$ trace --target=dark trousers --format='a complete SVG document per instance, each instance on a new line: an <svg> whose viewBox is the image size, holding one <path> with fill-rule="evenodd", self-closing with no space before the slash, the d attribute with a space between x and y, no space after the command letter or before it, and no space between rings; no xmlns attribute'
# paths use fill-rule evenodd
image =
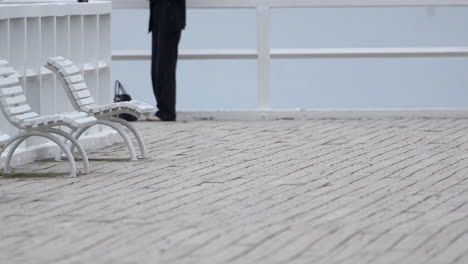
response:
<svg viewBox="0 0 468 264"><path fill-rule="evenodd" d="M176 73L178 53L178 47L181 36L181 31L171 32L162 32L154 27L153 26L152 37L152 81L154 94L156 98L158 111L156 114L162 121L172 121L176 120Z"/></svg>

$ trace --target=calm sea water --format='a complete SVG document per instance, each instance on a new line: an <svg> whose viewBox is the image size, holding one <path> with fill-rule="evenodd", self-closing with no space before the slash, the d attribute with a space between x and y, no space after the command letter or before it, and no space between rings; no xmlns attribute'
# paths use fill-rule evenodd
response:
<svg viewBox="0 0 468 264"><path fill-rule="evenodd" d="M272 64L272 79L271 96L273 109L363 108L453 108L468 107L468 58L397 58L373 59L326 59L274 60ZM272 48L322 48L451 46L468 46L468 8L462 7L432 8L326 8L304 9L274 9L272 15ZM178 110L233 110L256 109L257 95L256 81L257 75L256 61L252 60L180 61L178 71ZM256 48L256 19L254 10L242 9L201 10L197 9L188 11L188 29L183 33L181 49ZM113 17L113 49L150 49L150 37L147 33L148 10L116 11ZM134 98L154 103L150 78L150 61L113 62L113 78L121 80Z"/></svg>

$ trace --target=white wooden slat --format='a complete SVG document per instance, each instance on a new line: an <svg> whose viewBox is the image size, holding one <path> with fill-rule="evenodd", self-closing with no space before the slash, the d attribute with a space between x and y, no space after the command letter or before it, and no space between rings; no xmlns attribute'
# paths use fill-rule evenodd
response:
<svg viewBox="0 0 468 264"><path fill-rule="evenodd" d="M19 79L16 77L8 77L6 78L0 78L0 88L5 87L9 87L15 85L19 83Z"/></svg>
<svg viewBox="0 0 468 264"><path fill-rule="evenodd" d="M88 97L92 97L91 93L86 89L87 90L82 90L74 92L73 94L74 98L78 100L79 99L87 98Z"/></svg>
<svg viewBox="0 0 468 264"><path fill-rule="evenodd" d="M38 119L36 121L36 125L56 124L57 124L64 120L64 118L63 116L58 114L59 115L55 115L42 117L43 120L42 123L40 119Z"/></svg>
<svg viewBox="0 0 468 264"><path fill-rule="evenodd" d="M57 62L61 61L66 60L64 57L60 56L55 56L57 57L49 57L47 61L48 64L52 65L56 63Z"/></svg>
<svg viewBox="0 0 468 264"><path fill-rule="evenodd" d="M38 117L22 120L22 121L21 125L29 127L37 126L37 124L47 123L45 119L39 116Z"/></svg>
<svg viewBox="0 0 468 264"><path fill-rule="evenodd" d="M119 109L117 103L110 103L112 104L102 105L96 105L84 106L83 105L82 110L95 114L97 114L108 111L114 111Z"/></svg>
<svg viewBox="0 0 468 264"><path fill-rule="evenodd" d="M19 120L23 120L35 118L39 117L39 115L37 113L33 112L29 112L24 114L14 116L15 118Z"/></svg>
<svg viewBox="0 0 468 264"><path fill-rule="evenodd" d="M130 110L135 111L135 110L137 106L133 104L132 104L129 102L119 102L117 103L120 108L126 109Z"/></svg>
<svg viewBox="0 0 468 264"><path fill-rule="evenodd" d="M12 107L8 107L6 110L6 112L10 115L14 115L23 114L32 111L32 110L29 105L20 105L22 106Z"/></svg>
<svg viewBox="0 0 468 264"><path fill-rule="evenodd" d="M23 93L23 90L21 86L13 86L15 87L7 88L0 88L0 96L9 96L17 94L19 94Z"/></svg>
<svg viewBox="0 0 468 264"><path fill-rule="evenodd" d="M90 114L94 114L93 115L99 112L94 110L96 107L95 105L89 105L87 106L80 106L80 110Z"/></svg>
<svg viewBox="0 0 468 264"><path fill-rule="evenodd" d="M73 64L73 62L69 61L71 60L69 60L64 59L66 60L55 61L53 64L49 64L58 69L63 69L61 68L72 66Z"/></svg>
<svg viewBox="0 0 468 264"><path fill-rule="evenodd" d="M101 106L107 111L116 111L120 109L121 108L120 103L112 103L107 105Z"/></svg>
<svg viewBox="0 0 468 264"><path fill-rule="evenodd" d="M97 121L95 117L89 116L88 117L79 119L75 119L74 121L76 122L76 127L80 128L82 127L86 127L90 125L91 125Z"/></svg>
<svg viewBox="0 0 468 264"><path fill-rule="evenodd" d="M74 92L77 91L88 89L87 85L85 84L87 83L82 82L81 83L73 84L69 85L70 90Z"/></svg>
<svg viewBox="0 0 468 264"><path fill-rule="evenodd" d="M36 118L28 119L23 121L23 125L30 126L46 126L47 124L52 125L56 124L62 120L62 118L61 117L57 115L52 115L54 116L39 116Z"/></svg>
<svg viewBox="0 0 468 264"><path fill-rule="evenodd" d="M21 122L15 121L14 122L20 123L24 127L34 127L35 125L33 121L31 120L24 120L22 123Z"/></svg>
<svg viewBox="0 0 468 264"><path fill-rule="evenodd" d="M95 103L94 99L91 97L87 97L89 98L85 98L83 99L77 100L77 102L80 107L83 106L90 105Z"/></svg>
<svg viewBox="0 0 468 264"><path fill-rule="evenodd" d="M62 114L63 116L71 119L75 119L84 118L88 117L88 114L83 112L69 112L71 113L66 113Z"/></svg>
<svg viewBox="0 0 468 264"><path fill-rule="evenodd" d="M17 72L13 69L15 68L9 67L0 67L0 76L4 76L5 77L15 74Z"/></svg>
<svg viewBox="0 0 468 264"><path fill-rule="evenodd" d="M3 99L7 106L8 105L15 105L22 104L26 103L26 97L23 95L18 95L20 96L8 97L7 97Z"/></svg>
<svg viewBox="0 0 468 264"><path fill-rule="evenodd" d="M139 101L135 100L133 100L129 102L137 106L135 110L140 113L146 113L150 112L154 110L153 106L150 105L144 102Z"/></svg>
<svg viewBox="0 0 468 264"><path fill-rule="evenodd" d="M76 75L74 75L65 77L66 82L69 84L76 84L82 82L84 82L83 76L80 74Z"/></svg>
<svg viewBox="0 0 468 264"><path fill-rule="evenodd" d="M24 114L20 115L10 116L11 121L16 123L19 124L24 124L24 122L25 120L35 118L39 116L38 114L33 112L31 112Z"/></svg>
<svg viewBox="0 0 468 264"><path fill-rule="evenodd" d="M81 70L77 68L77 67L73 65L74 66L68 67L67 67L60 69L60 72L65 76L67 76L81 74Z"/></svg>
<svg viewBox="0 0 468 264"><path fill-rule="evenodd" d="M94 114L102 113L107 111L108 110L108 106L106 105L102 106L104 105L99 105L97 106L91 107L91 112ZM85 108L84 106L83 108Z"/></svg>
<svg viewBox="0 0 468 264"><path fill-rule="evenodd" d="M62 115L63 119L64 122L78 128L83 127L85 127L91 125L97 121L95 117L89 116L88 114L81 112L73 112L71 113L67 113Z"/></svg>

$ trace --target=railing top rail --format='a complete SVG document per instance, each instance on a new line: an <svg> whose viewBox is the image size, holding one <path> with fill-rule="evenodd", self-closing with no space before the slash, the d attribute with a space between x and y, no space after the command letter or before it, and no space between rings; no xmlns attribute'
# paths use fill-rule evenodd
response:
<svg viewBox="0 0 468 264"><path fill-rule="evenodd" d="M189 8L253 8L259 6L282 7L286 8L289 7L392 7L443 6L468 6L468 0L187 0L187 4ZM113 7L119 9L127 9L134 8L136 9L148 7L148 0L113 0Z"/></svg>
<svg viewBox="0 0 468 264"><path fill-rule="evenodd" d="M30 17L64 16L71 15L86 15L107 14L112 11L110 1L94 1L90 4L84 4L73 1L52 1L0 1L0 19L6 19Z"/></svg>

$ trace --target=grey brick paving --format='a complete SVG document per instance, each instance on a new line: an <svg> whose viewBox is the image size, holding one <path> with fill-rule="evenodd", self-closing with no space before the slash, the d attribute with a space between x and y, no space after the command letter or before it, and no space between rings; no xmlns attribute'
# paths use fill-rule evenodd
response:
<svg viewBox="0 0 468 264"><path fill-rule="evenodd" d="M414 119L338 120L231 122L206 121L167 123L137 123L150 149L150 159L128 162L125 147L121 144L89 153L93 173L72 179L66 178L68 167L66 162L43 161L19 167L13 177L0 177L0 263L331 263L468 263L468 119Z"/></svg>

